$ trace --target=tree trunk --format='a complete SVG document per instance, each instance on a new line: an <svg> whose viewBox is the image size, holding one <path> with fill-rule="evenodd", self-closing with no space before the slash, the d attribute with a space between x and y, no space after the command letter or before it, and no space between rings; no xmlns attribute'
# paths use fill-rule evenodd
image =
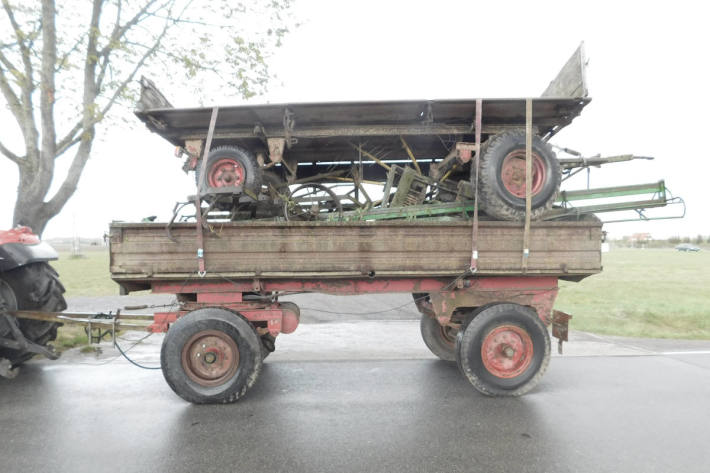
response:
<svg viewBox="0 0 710 473"><path fill-rule="evenodd" d="M52 216L44 216L38 209L36 203L28 201L25 199L18 198L15 207L14 213L13 226L21 225L30 227L34 233L41 236L48 222Z"/></svg>
<svg viewBox="0 0 710 473"><path fill-rule="evenodd" d="M38 166L32 163L37 163L42 159L53 159L53 157L38 154L34 160L28 159L18 164L20 176L16 203L14 209L13 226L22 225L30 227L36 235L41 236L50 220L59 213L75 192L83 170L90 156L95 130L91 124L83 135L66 177L55 194L49 201L45 200L51 182L42 178L42 173L35 170Z"/></svg>
<svg viewBox="0 0 710 473"><path fill-rule="evenodd" d="M19 172L20 176L16 201L14 209L13 222L13 226L22 225L30 227L36 235L41 235L51 217L45 216L42 211L43 205L44 195L39 195L36 191L36 175L27 165L19 165Z"/></svg>

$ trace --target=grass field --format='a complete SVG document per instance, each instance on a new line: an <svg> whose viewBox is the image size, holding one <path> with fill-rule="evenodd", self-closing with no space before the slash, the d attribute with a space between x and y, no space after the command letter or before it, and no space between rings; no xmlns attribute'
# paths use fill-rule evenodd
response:
<svg viewBox="0 0 710 473"><path fill-rule="evenodd" d="M603 255L604 271L579 283L562 282L556 308L572 314L571 328L602 334L640 337L710 339L710 250L696 253L684 253L669 249L617 249ZM111 295L118 293L118 286L110 280L108 272L108 252L104 250L86 251L84 258L71 259L69 253L61 254L61 259L53 264L67 290L66 297Z"/></svg>
<svg viewBox="0 0 710 473"><path fill-rule="evenodd" d="M571 328L603 334L642 337L669 338L710 339L710 252L686 253L670 249L622 249L603 254L604 271L579 283L562 283L556 307L573 315Z"/></svg>
<svg viewBox="0 0 710 473"><path fill-rule="evenodd" d="M95 249L83 253L81 257L74 257L68 252L60 252L60 259L51 263L60 275L60 279L66 290L65 297L118 295L120 287L110 279L109 270L109 254L107 249Z"/></svg>

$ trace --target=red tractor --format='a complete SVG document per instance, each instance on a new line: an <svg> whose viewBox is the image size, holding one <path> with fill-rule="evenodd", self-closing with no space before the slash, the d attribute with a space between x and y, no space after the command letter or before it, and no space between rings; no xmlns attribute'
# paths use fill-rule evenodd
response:
<svg viewBox="0 0 710 473"><path fill-rule="evenodd" d="M56 251L46 243L42 242L28 227L18 227L8 231L0 231L0 376L12 378L17 374L19 365L38 354L55 360L58 356L48 344L56 338L59 323L15 318L8 314L10 310L36 310L52 312L58 312L66 309L66 302L63 296L64 288L58 279L58 275L48 262L58 258Z"/></svg>

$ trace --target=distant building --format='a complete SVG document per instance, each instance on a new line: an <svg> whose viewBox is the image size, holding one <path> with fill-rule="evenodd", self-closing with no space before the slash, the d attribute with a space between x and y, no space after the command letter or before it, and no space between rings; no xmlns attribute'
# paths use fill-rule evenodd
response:
<svg viewBox="0 0 710 473"><path fill-rule="evenodd" d="M627 238L632 247L639 247L643 248L649 243L651 242L652 238L650 233L635 233Z"/></svg>

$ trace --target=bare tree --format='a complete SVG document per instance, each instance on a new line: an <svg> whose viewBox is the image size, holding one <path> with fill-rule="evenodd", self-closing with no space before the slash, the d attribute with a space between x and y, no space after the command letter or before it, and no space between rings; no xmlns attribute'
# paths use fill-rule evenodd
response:
<svg viewBox="0 0 710 473"><path fill-rule="evenodd" d="M225 0L67 0L56 6L54 0L42 0L41 5L23 0L0 0L4 13L0 18L0 90L8 112L0 111L0 116L12 116L20 133L12 133L13 124L3 123L0 133L0 153L18 166L19 183L12 225L28 225L41 235L49 220L58 214L74 193L91 152L98 124L107 118L116 104L133 99L135 78L144 70L179 80L202 84L211 75L236 95L247 97L264 92L269 76L265 56L278 45L287 30L286 21L290 0L255 0L243 3ZM72 157L67 174L50 195L57 160L66 154Z"/></svg>

